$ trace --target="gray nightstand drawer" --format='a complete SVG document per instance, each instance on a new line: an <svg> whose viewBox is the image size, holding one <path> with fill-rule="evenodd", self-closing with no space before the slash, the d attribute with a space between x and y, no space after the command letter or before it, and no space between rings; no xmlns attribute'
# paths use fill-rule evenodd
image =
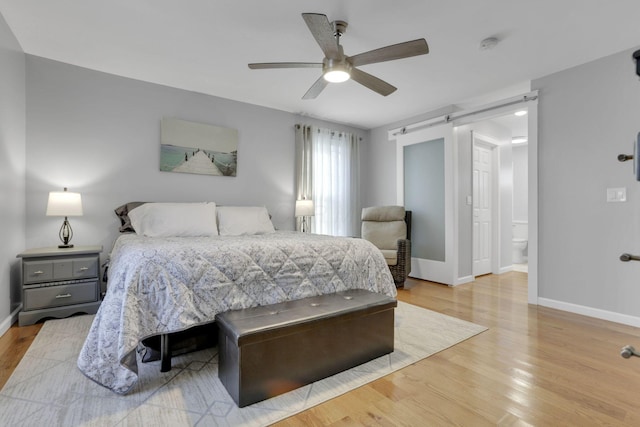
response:
<svg viewBox="0 0 640 427"><path fill-rule="evenodd" d="M98 276L98 257L88 257L86 258L75 258L72 260L73 268L73 278L76 279L96 277Z"/></svg>
<svg viewBox="0 0 640 427"><path fill-rule="evenodd" d="M24 261L24 284L40 283L58 280L65 280L89 278L98 277L98 266L99 262L97 256L87 256L83 257L56 259L48 259Z"/></svg>
<svg viewBox="0 0 640 427"><path fill-rule="evenodd" d="M53 265L52 261L25 261L23 265L24 277L24 284L32 283L45 282L53 280Z"/></svg>
<svg viewBox="0 0 640 427"><path fill-rule="evenodd" d="M33 288L24 290L24 310L32 310L76 304L87 302L96 301L98 293L98 280L79 283Z"/></svg>

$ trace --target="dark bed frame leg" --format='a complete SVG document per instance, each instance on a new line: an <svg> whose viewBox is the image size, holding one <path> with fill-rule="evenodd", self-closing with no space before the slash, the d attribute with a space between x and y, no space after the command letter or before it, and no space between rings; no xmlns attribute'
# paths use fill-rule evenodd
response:
<svg viewBox="0 0 640 427"><path fill-rule="evenodd" d="M162 334L161 337L160 352L161 350L161 367L160 372L167 372L171 370L171 360L170 339L169 334Z"/></svg>

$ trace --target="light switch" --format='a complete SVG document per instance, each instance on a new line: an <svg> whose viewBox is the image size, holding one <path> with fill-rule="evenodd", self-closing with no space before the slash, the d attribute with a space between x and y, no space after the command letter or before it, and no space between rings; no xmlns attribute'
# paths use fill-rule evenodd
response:
<svg viewBox="0 0 640 427"><path fill-rule="evenodd" d="M621 187L623 188L607 188L607 202L626 202L626 187Z"/></svg>
<svg viewBox="0 0 640 427"><path fill-rule="evenodd" d="M472 206L473 202L472 196L468 195L470 196L466 196L466 203L468 206Z"/></svg>

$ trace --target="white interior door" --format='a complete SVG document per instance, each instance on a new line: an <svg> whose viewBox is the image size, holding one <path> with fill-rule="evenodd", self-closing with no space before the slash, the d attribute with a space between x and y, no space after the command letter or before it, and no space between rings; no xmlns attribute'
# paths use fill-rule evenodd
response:
<svg viewBox="0 0 640 427"><path fill-rule="evenodd" d="M453 127L451 123L415 131L397 138L397 184L398 204L404 205L406 209L412 211L412 229L411 240L412 260L410 276L426 280L452 285L455 281L456 256L454 234L454 186Z"/></svg>
<svg viewBox="0 0 640 427"><path fill-rule="evenodd" d="M473 275L476 276L491 273L492 269L491 257L492 253L492 193L493 171L493 157L492 148L474 141L473 148L473 267Z"/></svg>

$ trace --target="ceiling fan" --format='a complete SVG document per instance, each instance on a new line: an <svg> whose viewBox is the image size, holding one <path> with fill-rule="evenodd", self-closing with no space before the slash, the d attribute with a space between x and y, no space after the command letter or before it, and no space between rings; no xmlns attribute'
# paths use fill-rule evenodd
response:
<svg viewBox="0 0 640 427"><path fill-rule="evenodd" d="M392 45L351 56L346 56L340 43L340 38L346 30L348 24L343 21L335 21L331 24L325 14L303 13L302 16L311 32L325 55L324 61L317 63L297 62L255 63L248 64L250 69L299 68L322 68L322 75L304 95L302 99L315 99L330 82L338 83L351 79L380 94L386 96L394 92L397 88L386 82L355 67L359 66L427 54L429 49L425 38Z"/></svg>

